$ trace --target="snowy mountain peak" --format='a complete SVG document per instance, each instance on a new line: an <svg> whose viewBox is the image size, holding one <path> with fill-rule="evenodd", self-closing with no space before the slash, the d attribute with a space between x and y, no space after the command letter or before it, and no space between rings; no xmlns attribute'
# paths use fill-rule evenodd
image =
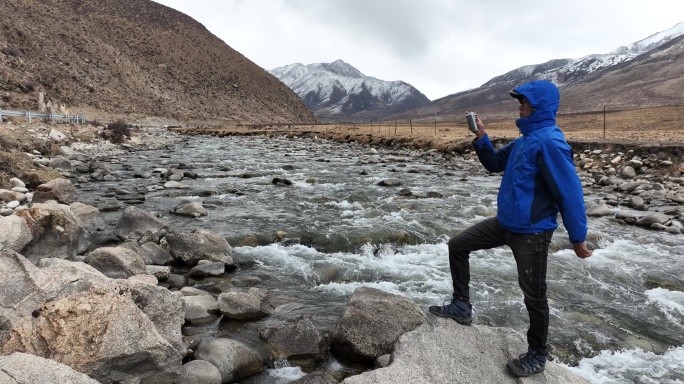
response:
<svg viewBox="0 0 684 384"><path fill-rule="evenodd" d="M648 51L684 34L684 22L682 22L669 29L661 32L656 33L644 39L626 46L622 46L611 52L611 54L625 54L634 53L639 54Z"/></svg>
<svg viewBox="0 0 684 384"><path fill-rule="evenodd" d="M329 64L325 63L320 64L322 68L325 68L338 75L351 77L356 78L361 78L365 76L361 72L351 65L339 59Z"/></svg>
<svg viewBox="0 0 684 384"><path fill-rule="evenodd" d="M306 65L300 64L292 64L270 70L270 72L298 94L310 110L323 120L358 120L381 119L390 115L429 104L429 99L412 86L402 81L384 81L370 76L366 76L353 66L341 60L337 60L331 63L318 63Z"/></svg>
<svg viewBox="0 0 684 384"><path fill-rule="evenodd" d="M594 54L575 59L564 59L552 60L546 63L534 65L529 65L515 69L503 75L498 76L490 80L478 89L511 82L527 81L533 79L547 79L561 86L585 80L593 76L603 70L625 62L661 46L666 43L684 35L684 21L667 30L657 33L639 41L626 46L622 46L608 54Z"/></svg>

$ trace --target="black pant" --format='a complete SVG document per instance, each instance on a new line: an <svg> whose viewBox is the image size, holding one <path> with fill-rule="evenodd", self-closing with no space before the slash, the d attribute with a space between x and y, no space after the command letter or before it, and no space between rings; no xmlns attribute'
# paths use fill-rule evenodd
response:
<svg viewBox="0 0 684 384"><path fill-rule="evenodd" d="M543 353L547 353L547 342L549 318L549 310L546 292L547 288L546 281L548 249L553 231L528 234L513 233L502 228L497 218L493 217L472 226L450 239L448 243L450 268L453 282L454 298L470 303L469 285L470 279L469 256L470 252L483 249L489 249L507 244L512 250L517 266L519 285L524 295L524 302L530 318L530 324L527 334L528 343L531 348Z"/></svg>

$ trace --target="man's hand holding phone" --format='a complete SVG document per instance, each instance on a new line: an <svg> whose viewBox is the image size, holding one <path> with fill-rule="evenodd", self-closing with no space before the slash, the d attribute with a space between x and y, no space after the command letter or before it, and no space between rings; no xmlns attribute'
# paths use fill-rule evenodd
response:
<svg viewBox="0 0 684 384"><path fill-rule="evenodd" d="M476 135L478 140L482 138L486 134L484 125L480 117L474 112L466 112L466 118L468 125L470 131Z"/></svg>

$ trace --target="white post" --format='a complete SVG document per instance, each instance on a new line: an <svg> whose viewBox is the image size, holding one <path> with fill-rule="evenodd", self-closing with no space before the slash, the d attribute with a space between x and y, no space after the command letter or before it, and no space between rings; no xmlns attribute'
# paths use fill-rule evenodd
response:
<svg viewBox="0 0 684 384"><path fill-rule="evenodd" d="M2 115L2 111L0 108L0 123L4 122L3 121Z"/></svg>
<svg viewBox="0 0 684 384"><path fill-rule="evenodd" d="M29 124L33 123L32 122L32 118L30 110L29 112L28 110L27 115Z"/></svg>

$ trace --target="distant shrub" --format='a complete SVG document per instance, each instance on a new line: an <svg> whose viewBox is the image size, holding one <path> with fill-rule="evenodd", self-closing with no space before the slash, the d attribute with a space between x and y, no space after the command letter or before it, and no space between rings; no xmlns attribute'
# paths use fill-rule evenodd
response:
<svg viewBox="0 0 684 384"><path fill-rule="evenodd" d="M113 143L122 143L126 141L131 136L131 132L132 126L129 124L121 120L119 120L108 124L103 132L103 137L107 139Z"/></svg>
<svg viewBox="0 0 684 384"><path fill-rule="evenodd" d="M7 150L16 148L17 146L16 142L13 141L8 138L1 136L0 137L0 149Z"/></svg>
<svg viewBox="0 0 684 384"><path fill-rule="evenodd" d="M32 82L29 81L21 85L22 91L26 93L28 93L34 91L36 88L36 83Z"/></svg>

